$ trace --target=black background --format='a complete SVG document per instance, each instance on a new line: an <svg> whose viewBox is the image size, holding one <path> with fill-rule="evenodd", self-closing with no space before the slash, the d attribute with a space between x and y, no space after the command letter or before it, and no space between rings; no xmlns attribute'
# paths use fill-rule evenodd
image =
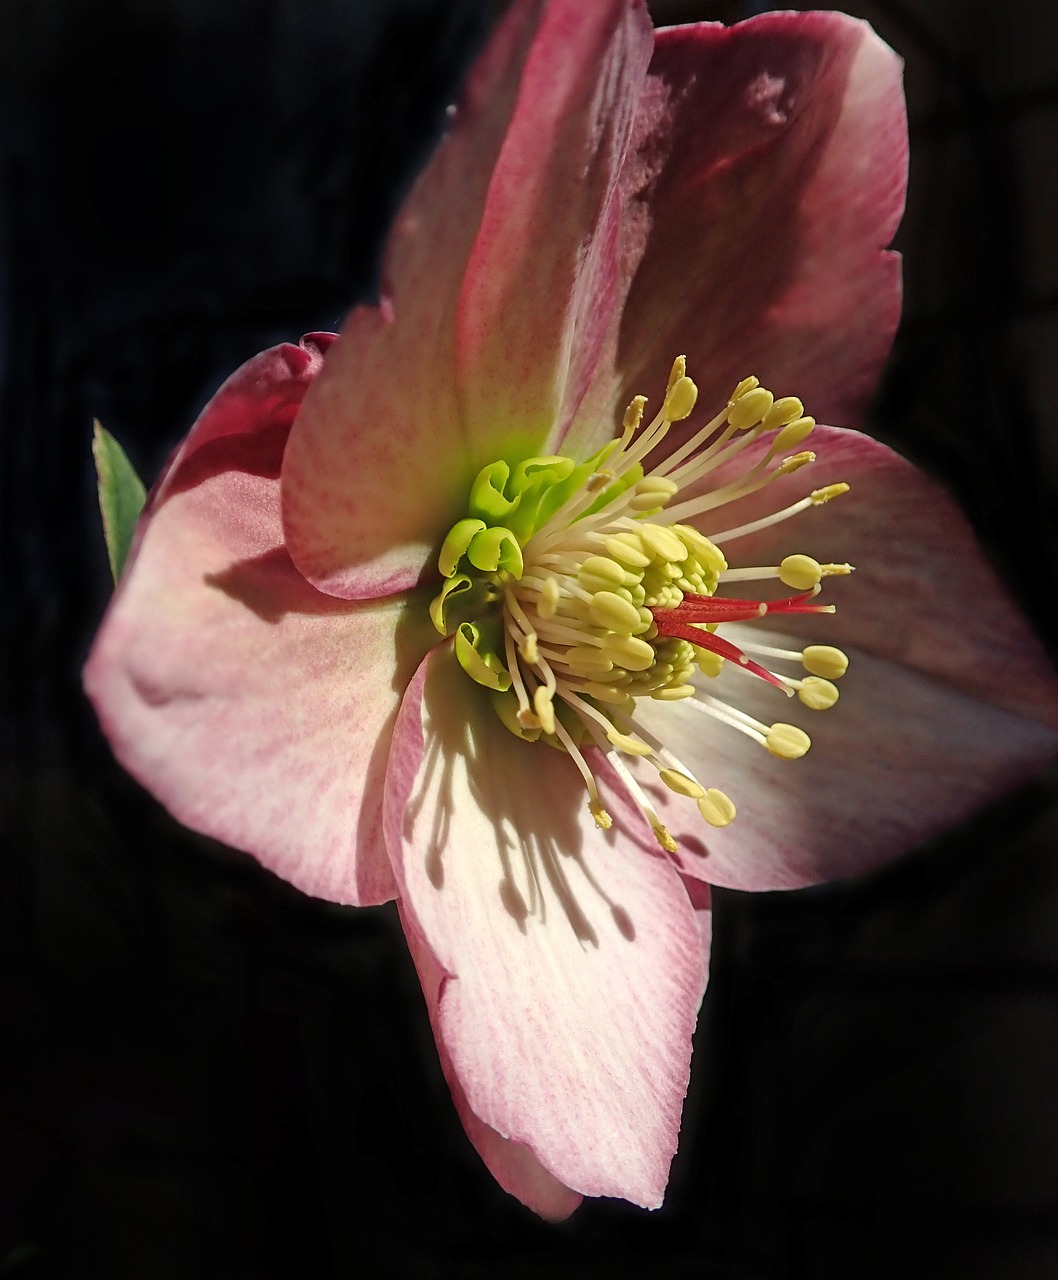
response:
<svg viewBox="0 0 1058 1280"><path fill-rule="evenodd" d="M463 1136L438 1067L418 987L392 907L355 912L303 898L249 860L180 829L115 766L79 689L79 670L110 590L90 457L91 416L101 417L149 479L223 376L264 345L337 325L353 300L371 295L383 229L500 4L477 0L65 0L0 0L0 529L3 575L3 851L0 874L0 1276L159 1280L222 1277L480 1276L949 1277L1042 1280L1058 1275L1058 794L1052 774L871 881L783 895L716 894L714 973L699 1028L683 1138L662 1212L591 1201L558 1228L540 1222L497 1189ZM904 231L908 309L870 424L950 484L1052 650L1058 322L1055 262L1058 35L1050 0L1002 6L951 0L881 0L856 6L907 59L914 170ZM658 0L656 20L735 19L760 6Z"/></svg>

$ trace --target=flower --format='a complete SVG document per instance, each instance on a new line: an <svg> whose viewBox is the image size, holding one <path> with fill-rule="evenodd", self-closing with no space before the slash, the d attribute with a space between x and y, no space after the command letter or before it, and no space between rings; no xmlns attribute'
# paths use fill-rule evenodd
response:
<svg viewBox="0 0 1058 1280"><path fill-rule="evenodd" d="M118 758L184 823L245 850L304 891L346 904L397 901L454 1099L470 1138L500 1183L540 1214L562 1218L587 1194L660 1204L676 1142L708 952L710 883L746 889L793 887L873 868L1008 787L1056 749L1058 690L1033 638L945 494L879 443L811 420L854 421L887 350L898 315L898 262L886 249L902 208L906 147L898 59L862 24L834 13L772 13L728 29L708 24L653 33L636 0L518 0L474 68L448 134L410 195L389 238L384 302L352 312L338 341L321 334L262 353L233 375L208 405L150 496L126 570L86 666L86 686ZM815 594L833 576L836 613ZM641 391L661 406L645 426Z"/></svg>

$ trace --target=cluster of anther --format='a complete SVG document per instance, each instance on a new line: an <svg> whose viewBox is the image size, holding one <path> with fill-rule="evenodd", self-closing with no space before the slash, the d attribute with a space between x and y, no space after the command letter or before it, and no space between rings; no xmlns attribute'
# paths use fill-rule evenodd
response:
<svg viewBox="0 0 1058 1280"><path fill-rule="evenodd" d="M690 415L698 395L680 357L674 364L662 409L648 427L641 427L645 398L635 397L625 414L623 434L582 464L561 456L531 458L511 467L502 459L482 469L471 488L467 515L449 531L438 560L445 584L430 608L438 631L453 635L457 657L470 678L489 689L498 715L511 731L527 741L541 740L569 753L584 778L592 813L601 827L611 825L582 745L598 745L668 851L676 847L622 756L649 761L670 791L696 800L703 818L714 827L730 823L735 806L723 792L706 786L636 719L637 700L680 701L751 737L780 759L797 759L811 746L807 733L788 723L764 724L701 689L694 676L716 677L727 661L819 711L834 705L847 660L839 650L823 645L792 652L759 645L737 646L717 632L720 625L773 615L832 612L834 606L813 603L823 577L852 570L796 553L775 566L730 569L718 544L782 521L845 492L847 485L832 485L758 521L708 536L686 522L764 487L814 460L812 452L785 452L800 445L815 425L794 396L777 400L751 377L738 385L724 410L647 473L642 462L675 423ZM699 482L767 432L773 435L766 453L734 480L705 492ZM766 602L717 595L721 583L776 578L797 594ZM800 663L808 675L797 678L776 674L757 659ZM695 496L673 501L691 486Z"/></svg>

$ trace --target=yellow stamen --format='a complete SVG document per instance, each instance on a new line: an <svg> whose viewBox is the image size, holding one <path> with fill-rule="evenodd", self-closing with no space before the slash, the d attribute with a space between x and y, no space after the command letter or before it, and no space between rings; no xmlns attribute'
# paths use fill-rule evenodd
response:
<svg viewBox="0 0 1058 1280"><path fill-rule="evenodd" d="M814 462L816 458L815 452L810 451L803 452L784 458L775 472L776 476L790 474L804 466Z"/></svg>
<svg viewBox="0 0 1058 1280"><path fill-rule="evenodd" d="M704 788L694 779L675 769L661 769L658 776L668 789L677 794L697 800L703 797L706 793Z"/></svg>
<svg viewBox="0 0 1058 1280"><path fill-rule="evenodd" d="M821 565L814 558L801 554L785 557L779 566L779 578L786 585L797 591L807 591L818 585L823 575Z"/></svg>
<svg viewBox="0 0 1058 1280"><path fill-rule="evenodd" d="M670 854L674 854L678 852L678 845L664 825L660 823L656 823L652 828L655 837L658 843L663 850Z"/></svg>
<svg viewBox="0 0 1058 1280"><path fill-rule="evenodd" d="M727 422L737 430L746 430L760 422L773 408L774 400L771 392L761 386L756 386L739 396L732 404L727 415Z"/></svg>
<svg viewBox="0 0 1058 1280"><path fill-rule="evenodd" d="M663 410L665 418L672 422L679 421L686 418L692 412L696 402L698 393L695 383L689 378L684 375L679 377L671 386L666 396Z"/></svg>
<svg viewBox="0 0 1058 1280"><path fill-rule="evenodd" d="M809 496L811 501L815 505L822 505L839 496L849 491L850 485L844 482L838 482L813 491Z"/></svg>
<svg viewBox="0 0 1058 1280"><path fill-rule="evenodd" d="M675 359L671 367L666 388L666 398L677 382L686 375L686 357L683 355L678 355Z"/></svg>
<svg viewBox="0 0 1058 1280"><path fill-rule="evenodd" d="M594 821L597 827L602 830L609 830L612 826L612 817L597 799L589 802L589 810Z"/></svg>
<svg viewBox="0 0 1058 1280"><path fill-rule="evenodd" d="M847 671L849 660L846 654L841 650L831 646L813 645L805 648L802 655L802 661L804 668L814 675L830 680L838 679Z"/></svg>
<svg viewBox="0 0 1058 1280"><path fill-rule="evenodd" d="M796 397L789 396L776 399L770 409L762 417L762 428L766 431L778 428L784 428L802 417L804 410L803 403Z"/></svg>
<svg viewBox="0 0 1058 1280"><path fill-rule="evenodd" d="M649 756L653 754L653 749L647 744L629 735L623 734L614 729L609 729L606 735L611 744L623 753L638 756Z"/></svg>
<svg viewBox="0 0 1058 1280"><path fill-rule="evenodd" d="M804 731L795 726L784 723L777 723L770 726L765 735L765 745L770 753L782 759L794 760L803 757L811 746L811 740Z"/></svg>
<svg viewBox="0 0 1058 1280"><path fill-rule="evenodd" d="M709 788L697 802L699 811L704 820L710 825L717 828L722 828L728 826L736 816L736 809L734 804L724 792L714 788Z"/></svg>
<svg viewBox="0 0 1058 1280"><path fill-rule="evenodd" d="M828 709L836 703L839 697L839 691L835 685L829 681L816 676L809 676L799 683L797 695L803 704L814 710L823 710Z"/></svg>

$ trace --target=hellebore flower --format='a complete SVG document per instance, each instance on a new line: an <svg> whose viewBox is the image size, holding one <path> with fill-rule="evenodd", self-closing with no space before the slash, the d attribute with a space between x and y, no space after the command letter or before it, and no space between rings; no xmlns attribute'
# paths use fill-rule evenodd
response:
<svg viewBox="0 0 1058 1280"><path fill-rule="evenodd" d="M794 887L875 867L994 796L1055 750L1058 692L1033 638L945 494L881 444L807 416L848 423L862 408L898 320L899 264L886 249L902 209L906 153L899 61L865 25L835 13L772 13L729 29L707 24L652 33L642 3L520 0L473 69L449 131L400 212L388 244L382 304L354 310L337 342L322 334L265 352L237 371L208 405L149 499L130 560L87 666L86 684L119 759L184 823L247 851L305 892L348 904L397 900L454 1100L471 1139L500 1183L542 1215L564 1217L587 1194L660 1204L677 1138L708 954L710 883L752 890Z"/></svg>

